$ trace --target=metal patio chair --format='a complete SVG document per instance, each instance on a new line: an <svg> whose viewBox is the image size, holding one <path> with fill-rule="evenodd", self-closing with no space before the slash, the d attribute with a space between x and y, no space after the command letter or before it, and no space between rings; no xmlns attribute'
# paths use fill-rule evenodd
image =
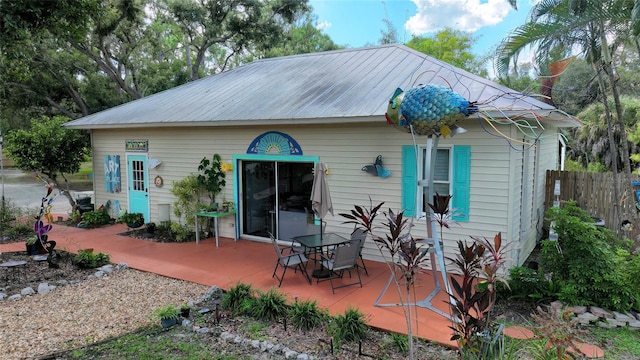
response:
<svg viewBox="0 0 640 360"><path fill-rule="evenodd" d="M287 254L283 253L287 248L281 248L273 234L269 233L275 251L277 256L277 261L272 277L275 277L279 282L279 287L280 287L286 273L287 268L294 268L294 272L300 269L307 279L310 285L311 283L311 279L307 273L306 266L308 262L308 258L304 254L291 251ZM279 278L277 274L278 267L283 267L283 272Z"/></svg>
<svg viewBox="0 0 640 360"><path fill-rule="evenodd" d="M367 234L365 230L361 229L355 229L353 233L351 235L351 240L361 240L360 245L359 252L359 256L360 264L356 265L364 269L366 275L369 276L368 273L367 269L362 256L362 250L364 246L366 240Z"/></svg>
<svg viewBox="0 0 640 360"><path fill-rule="evenodd" d="M359 267L357 263L359 256L360 247L363 240L359 239L356 239L337 246L332 252L334 256L330 257L323 255L321 260L322 266L330 271L329 277L324 279L318 279L317 282L323 281L328 279L331 283L333 293L335 294L335 289L358 284L362 287L361 278L359 272ZM350 269L355 269L358 277L358 281L352 283L334 286L333 279L343 278L344 272L345 270L349 271L350 277L351 277Z"/></svg>

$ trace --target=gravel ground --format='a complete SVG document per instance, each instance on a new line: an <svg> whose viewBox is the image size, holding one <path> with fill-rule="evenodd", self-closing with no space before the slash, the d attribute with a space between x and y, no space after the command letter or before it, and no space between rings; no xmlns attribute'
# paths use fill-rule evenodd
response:
<svg viewBox="0 0 640 360"><path fill-rule="evenodd" d="M105 277L86 280L76 284L58 287L50 293L31 295L18 300L3 300L0 304L0 341L1 357L6 360L31 358L76 347L131 332L145 325L157 322L152 316L154 309L167 304L183 304L190 300L200 299L206 292L209 287L130 269L115 271Z"/></svg>

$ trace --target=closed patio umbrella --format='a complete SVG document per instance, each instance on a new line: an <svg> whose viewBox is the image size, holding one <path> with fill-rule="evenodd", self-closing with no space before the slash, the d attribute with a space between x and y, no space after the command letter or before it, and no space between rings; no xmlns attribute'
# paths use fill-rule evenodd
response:
<svg viewBox="0 0 640 360"><path fill-rule="evenodd" d="M327 213L331 213L333 216L333 209L331 197L328 184L326 178L326 174L327 168L325 164L318 162L315 168L314 178L311 195L312 207L313 212L320 218L321 222L320 233L322 238L323 227L322 224L323 220Z"/></svg>

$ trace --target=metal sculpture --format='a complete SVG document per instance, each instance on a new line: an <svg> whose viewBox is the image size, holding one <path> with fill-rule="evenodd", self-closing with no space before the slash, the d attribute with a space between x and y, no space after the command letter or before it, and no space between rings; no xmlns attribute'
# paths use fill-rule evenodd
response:
<svg viewBox="0 0 640 360"><path fill-rule="evenodd" d="M435 157L440 136L446 137L461 132L456 124L470 115L479 112L476 103L467 100L449 88L439 85L428 84L412 88L405 92L398 87L389 102L388 110L385 116L389 124L400 130L408 132L414 135L428 136L426 144L425 166L428 171L428 178L416 184L416 192L419 186L423 186L428 199L434 199L434 185ZM427 209L427 233L428 239L422 241L430 246L431 263L435 286L432 292L424 299L409 305L413 305L426 308L445 317L451 318L450 315L435 307L431 301L440 292L442 283L452 302L450 285L447 276L442 245L442 240L438 238L434 209ZM384 304L379 302L383 295L387 290L393 278L393 273L386 285L374 303L375 306L398 306L394 303ZM439 266L442 280L438 278L436 262Z"/></svg>
<svg viewBox="0 0 640 360"><path fill-rule="evenodd" d="M53 195L53 191L55 187L54 183L43 177L39 173L35 176L44 183L47 193L41 200L40 210L35 217L34 229L37 239L35 244L37 253L47 253L47 261L50 268L57 268L60 266L53 260L56 258L55 250L56 242L48 239L48 232L52 229L53 217L51 213L52 203L60 194ZM45 226L43 219L48 222Z"/></svg>

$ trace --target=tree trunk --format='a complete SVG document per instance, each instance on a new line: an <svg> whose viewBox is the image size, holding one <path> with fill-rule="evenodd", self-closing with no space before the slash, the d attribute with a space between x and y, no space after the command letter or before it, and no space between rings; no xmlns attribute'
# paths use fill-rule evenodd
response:
<svg viewBox="0 0 640 360"><path fill-rule="evenodd" d="M597 68L597 64L593 64L594 68L596 72L599 86L601 91L602 99L605 111L605 119L607 126L607 133L612 155L612 170L614 178L614 182L613 186L614 190L614 199L621 199L620 193L621 195L619 180L619 173L617 164L618 160L618 152L613 131L613 127L610 109L609 110L608 99L606 92L606 86L601 71ZM614 218L618 219L619 209L619 203L614 202L613 206L614 214Z"/></svg>
<svg viewBox="0 0 640 360"><path fill-rule="evenodd" d="M601 32L602 51L603 63L603 69L607 74L614 100L617 118L617 123L620 128L621 158L624 166L625 173L629 178L631 174L630 158L629 149L626 131L626 127L624 122L623 113L615 77L614 68L608 46L607 40L604 32ZM618 156L617 151L614 155Z"/></svg>

